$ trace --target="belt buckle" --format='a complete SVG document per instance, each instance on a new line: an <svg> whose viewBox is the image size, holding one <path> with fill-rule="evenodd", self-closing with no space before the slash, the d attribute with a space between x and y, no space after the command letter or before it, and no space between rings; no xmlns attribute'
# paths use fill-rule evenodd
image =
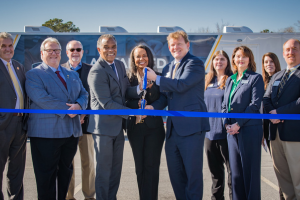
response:
<svg viewBox="0 0 300 200"><path fill-rule="evenodd" d="M23 116L23 113L17 113L17 115L18 117Z"/></svg>

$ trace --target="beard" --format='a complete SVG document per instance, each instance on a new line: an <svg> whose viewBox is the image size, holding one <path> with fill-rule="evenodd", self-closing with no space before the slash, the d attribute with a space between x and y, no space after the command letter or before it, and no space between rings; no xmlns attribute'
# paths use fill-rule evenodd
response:
<svg viewBox="0 0 300 200"><path fill-rule="evenodd" d="M72 61L75 62L76 62L80 61L80 57L72 57Z"/></svg>

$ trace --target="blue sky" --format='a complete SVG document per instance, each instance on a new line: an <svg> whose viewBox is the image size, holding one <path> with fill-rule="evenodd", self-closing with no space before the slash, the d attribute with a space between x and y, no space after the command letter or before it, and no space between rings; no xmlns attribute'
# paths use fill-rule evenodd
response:
<svg viewBox="0 0 300 200"><path fill-rule="evenodd" d="M112 1L92 0L72 0L74 1L66 0L6 0L1 2L1 10L0 31L15 32L24 32L24 25L31 25L38 26L42 24L46 21L53 18L62 18L64 22L71 21L82 30L80 32L98 32L101 25L114 26L121 26L129 32L156 32L158 26L180 26L188 32L194 32L203 27L209 27L211 31L216 31L215 25L218 21L220 24L222 20L236 26L247 26L256 32L266 29L273 31L278 31L279 29L294 25L300 18L300 13L299 8L300 4L300 0L254 0L250 1L242 0L167 0L127 0L116 0Z"/></svg>

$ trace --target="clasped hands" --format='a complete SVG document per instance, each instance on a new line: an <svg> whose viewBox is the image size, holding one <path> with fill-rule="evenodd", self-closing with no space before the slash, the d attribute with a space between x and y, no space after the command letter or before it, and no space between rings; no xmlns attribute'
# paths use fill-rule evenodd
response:
<svg viewBox="0 0 300 200"><path fill-rule="evenodd" d="M68 110L81 110L81 106L77 103L75 104L71 104L67 103L65 104L70 107L69 108ZM77 114L69 114L67 115L71 118L74 118ZM83 120L84 116L83 116L82 120L80 117L80 121L82 121ZM83 122L80 123L82 124Z"/></svg>
<svg viewBox="0 0 300 200"><path fill-rule="evenodd" d="M240 128L236 123L229 125L225 124L225 129L226 127L227 133L229 133L231 135L232 135L240 133L238 132Z"/></svg>
<svg viewBox="0 0 300 200"><path fill-rule="evenodd" d="M281 122L282 122L283 124L284 120L274 119L270 119L270 120L273 124L277 124ZM273 114L277 114L276 109L272 110L268 113Z"/></svg>

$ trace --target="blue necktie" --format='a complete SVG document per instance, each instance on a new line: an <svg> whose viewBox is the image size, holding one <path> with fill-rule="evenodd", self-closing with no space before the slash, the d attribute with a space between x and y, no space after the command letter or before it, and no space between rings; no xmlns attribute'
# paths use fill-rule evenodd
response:
<svg viewBox="0 0 300 200"><path fill-rule="evenodd" d="M117 76L118 77L115 65L114 64L114 63L110 65Z"/></svg>

